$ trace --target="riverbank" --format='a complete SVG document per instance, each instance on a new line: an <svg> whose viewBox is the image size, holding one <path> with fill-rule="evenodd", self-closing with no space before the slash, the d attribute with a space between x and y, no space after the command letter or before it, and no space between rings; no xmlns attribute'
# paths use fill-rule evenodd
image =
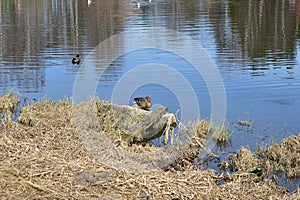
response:
<svg viewBox="0 0 300 200"><path fill-rule="evenodd" d="M197 135L198 140L191 140L189 151L167 167L139 173L129 173L103 164L87 149L77 132L74 122L73 109L74 105L68 100L57 102L46 99L42 101L23 107L18 121L13 121L10 114L15 110L19 101L13 95L1 97L0 103L2 105L11 98L13 102L1 107L2 119L0 134L0 156L1 160L0 179L0 199L131 199L271 199L299 199L300 189L291 193L284 188L276 186L276 181L271 179L266 171L268 166L276 171L286 171L294 177L299 177L299 157L300 135L291 137L280 144L261 149L256 153L242 148L237 154L233 155L228 167L235 171L227 175L217 175L213 170L200 168L191 162L198 152L202 140L211 130L208 122L198 123L193 133ZM157 147L141 144L127 144L114 142L116 148L122 148L123 151L133 152L158 151ZM250 173L249 169L258 166L262 167L262 174ZM281 164L282 168L276 168L274 163ZM112 130L119 132L114 127L108 126ZM225 180L224 184L218 183Z"/></svg>

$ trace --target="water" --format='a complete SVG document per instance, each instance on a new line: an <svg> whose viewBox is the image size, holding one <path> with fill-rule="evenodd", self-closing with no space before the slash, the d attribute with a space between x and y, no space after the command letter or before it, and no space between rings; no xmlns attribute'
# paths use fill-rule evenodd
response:
<svg viewBox="0 0 300 200"><path fill-rule="evenodd" d="M230 124L233 131L232 145L226 150L235 152L242 146L249 146L253 151L259 146L278 142L292 134L298 134L300 127L299 119L300 97L300 70L299 66L300 56L299 24L300 16L300 1L236 1L214 0L210 1L200 0L189 1L177 0L153 0L151 4L138 9L135 1L116 0L112 1L94 0L89 6L85 0L68 0L64 1L48 0L8 0L0 2L0 93L3 94L12 89L24 97L39 99L46 97L57 100L72 96L75 79L83 76L79 66L70 64L72 57L79 52L83 60L92 55L96 64L102 61L96 51L91 54L94 48L110 37L123 31L136 30L135 38L125 37L117 43L121 49L135 42L140 45L144 45L143 41L158 39L156 34L145 37L144 30L150 27L156 27L174 30L194 40L205 49L216 65L221 75L226 93L226 121ZM138 66L151 63L167 65L188 80L199 102L199 116L209 119L212 111L211 95L204 78L183 58L173 53L149 48L128 52L117 58L103 73L96 88L96 95L109 100L122 77L130 77L122 94L129 96L126 103L131 105L135 96L151 96L154 104L167 105L170 112L177 112L181 107L177 92L190 97L186 86L181 82L173 90L154 81L139 86L131 94L126 94L137 81L143 79L147 80L151 67L138 77L129 74ZM168 35L160 36L160 45L175 44L179 49L185 45L185 41L170 41L175 37ZM165 69L158 72L163 80L177 82L170 70ZM237 120L250 120L255 124L251 130L237 126ZM96 67L95 75L102 71L101 67Z"/></svg>

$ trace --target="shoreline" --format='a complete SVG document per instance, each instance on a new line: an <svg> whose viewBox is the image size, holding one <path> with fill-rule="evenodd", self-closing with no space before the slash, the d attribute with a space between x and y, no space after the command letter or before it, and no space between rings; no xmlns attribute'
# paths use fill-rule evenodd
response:
<svg viewBox="0 0 300 200"><path fill-rule="evenodd" d="M21 123L13 121L7 109L6 120L2 119L0 134L1 157L0 184L0 197L6 199L30 199L34 198L81 199L206 199L230 199L234 196L240 199L267 199L271 198L282 199L299 199L300 189L289 192L286 188L277 186L276 180L271 178L274 172L267 173L268 166L277 172L284 171L292 177L299 177L300 134L296 136L291 136L280 144L276 144L260 149L255 153L242 146L240 151L233 155L229 164L224 163L224 172L228 170L229 174L217 175L214 170L201 168L192 163L194 157L198 152L201 140L195 143L191 143L189 147L190 151L183 157L165 169L156 169L148 172L132 173L121 171L103 164L84 146L82 141L76 133L72 113L72 103L68 100L56 102L49 100L44 100L22 108L20 113ZM151 152L159 149L147 145L135 144L129 146L122 143L114 143L117 148L121 148L126 151L138 153ZM205 135L196 135L203 138L209 131L209 124L202 121L194 131ZM18 102L14 95L0 96L0 102L7 102L10 97L12 102ZM257 166L262 167L263 174L250 173L250 169ZM17 106L8 103L4 108L14 110ZM224 184L218 184L221 180Z"/></svg>

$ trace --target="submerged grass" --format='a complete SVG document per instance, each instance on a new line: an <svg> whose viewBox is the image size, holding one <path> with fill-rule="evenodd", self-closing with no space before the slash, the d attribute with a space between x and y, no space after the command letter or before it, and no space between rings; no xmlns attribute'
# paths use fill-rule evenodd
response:
<svg viewBox="0 0 300 200"><path fill-rule="evenodd" d="M232 143L231 139L232 137L232 133L229 129L227 124L225 123L220 126L216 127L212 135L215 142L218 147L223 148L227 148Z"/></svg>
<svg viewBox="0 0 300 200"><path fill-rule="evenodd" d="M291 178L300 178L300 134L297 136L293 135L286 139L280 144L269 145L263 148L258 148L256 152L252 152L247 148L242 146L238 152L230 157L230 168L236 171L241 171L245 172L254 171L257 169L261 169L262 171L258 173L262 173L264 178L269 177L275 178L277 173L284 173L286 177Z"/></svg>
<svg viewBox="0 0 300 200"><path fill-rule="evenodd" d="M11 118L12 114L15 110L20 102L20 99L12 92L10 92L4 95L0 96L0 120L7 120Z"/></svg>
<svg viewBox="0 0 300 200"><path fill-rule="evenodd" d="M283 141L281 144L277 144L269 145L264 148L258 148L257 153L259 157L262 161L264 167L269 174L274 173L280 172L284 172L288 178L300 178L300 132L298 136L291 136Z"/></svg>
<svg viewBox="0 0 300 200"><path fill-rule="evenodd" d="M182 165L180 170L173 167L145 173L133 174L115 170L100 163L85 147L75 132L72 117L72 103L68 101L55 102L46 100L21 108L20 123L9 120L2 123L4 128L0 130L0 199L7 199L234 199L299 199L300 189L293 194L288 194L286 189L279 187L272 181L254 179L251 174L239 171L233 174L237 177L228 183L219 186L216 182L220 179L211 169L200 169L191 164ZM190 145L195 151L199 147L206 134L212 130L210 123L203 121L196 124L192 131L194 140ZM281 144L290 151L299 151L292 146L298 143L298 136ZM236 164L244 169L248 168L241 164ZM132 145L141 148L141 145ZM273 160L280 159L276 156ZM266 149L265 153L271 151ZM191 157L198 153L196 151ZM151 147L146 147L150 151ZM185 159L186 163L190 160Z"/></svg>
<svg viewBox="0 0 300 200"><path fill-rule="evenodd" d="M246 147L241 147L239 151L235 154L231 156L230 157L230 162L231 168L235 170L236 171L240 170L243 171L248 171L253 168L259 166L259 161L251 151Z"/></svg>

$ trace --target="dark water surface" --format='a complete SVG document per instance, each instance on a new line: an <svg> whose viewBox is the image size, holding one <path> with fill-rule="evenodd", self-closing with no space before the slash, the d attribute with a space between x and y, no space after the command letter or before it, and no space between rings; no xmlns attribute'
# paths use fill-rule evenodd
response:
<svg viewBox="0 0 300 200"><path fill-rule="evenodd" d="M72 65L71 58L79 52L83 61L97 45L114 35L132 29L142 32L148 27L158 27L174 30L192 38L202 46L215 63L222 77L226 93L226 121L230 124L233 131L232 145L226 150L235 152L241 146L249 146L253 151L258 146L278 142L292 134L298 134L300 127L299 115L300 109L300 39L300 1L269 1L265 0L255 1L197 0L152 0L151 4L138 9L134 0L93 0L89 6L85 0L8 0L0 2L0 93L3 94L12 89L24 97L39 99L46 97L57 100L72 96L75 78L80 76L79 66ZM185 59L169 52L165 52L155 49L140 49L128 53L118 58L101 76L96 95L109 100L113 91L119 80L137 66L149 63L158 63L172 66L189 81L199 101L201 118L210 118L211 110L211 102L210 95L203 77L199 76ZM131 105L134 96L152 96L154 104L167 105L171 113L180 109L180 103L175 92L153 82L140 87L133 93L128 102ZM255 125L251 128L237 126L237 120L251 120ZM167 81L170 74L163 70L157 73L164 74ZM122 46L133 40L125 37ZM177 89L183 92L186 88L179 85ZM142 33L136 40L145 40ZM178 46L184 45L183 41L178 41ZM166 35L166 41L171 39ZM132 77L133 84L136 78Z"/></svg>

